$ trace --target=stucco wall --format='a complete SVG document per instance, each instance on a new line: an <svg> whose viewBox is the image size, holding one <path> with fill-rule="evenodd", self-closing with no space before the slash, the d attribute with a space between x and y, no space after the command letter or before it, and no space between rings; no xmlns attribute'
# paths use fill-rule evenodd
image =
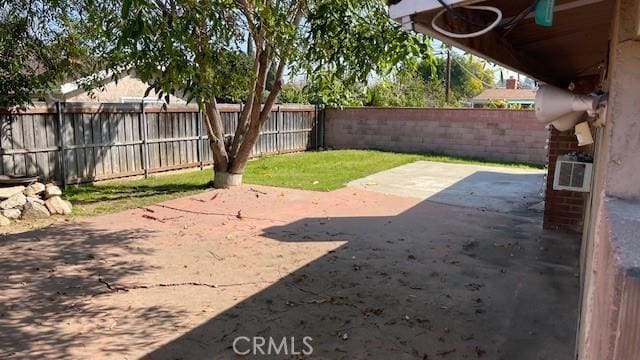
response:
<svg viewBox="0 0 640 360"><path fill-rule="evenodd" d="M88 92L79 90L66 96L65 99L68 102L112 103L121 103L123 97L143 97L148 87L148 85L132 75L128 75L121 78L117 83L113 81L106 84L103 90L97 89L91 94ZM185 104L186 101L172 95L170 97L170 104ZM152 90L147 97L153 99L157 99L157 94Z"/></svg>
<svg viewBox="0 0 640 360"><path fill-rule="evenodd" d="M640 42L636 38L640 14L640 0L618 0L614 19L608 73L603 85L609 92L606 126L597 130L593 186L590 200L591 206L586 218L582 273L583 287L580 319L579 360L618 360L637 359L640 352L640 238L637 233L640 228L640 161L637 155L640 151L640 136L638 90L640 82Z"/></svg>
<svg viewBox="0 0 640 360"><path fill-rule="evenodd" d="M365 108L327 109L325 116L325 147L338 149L349 148L363 149L363 148L413 152L432 152L497 160L545 164L547 153L545 147L549 134L545 126L537 121L532 111L484 109L428 109L406 108Z"/></svg>

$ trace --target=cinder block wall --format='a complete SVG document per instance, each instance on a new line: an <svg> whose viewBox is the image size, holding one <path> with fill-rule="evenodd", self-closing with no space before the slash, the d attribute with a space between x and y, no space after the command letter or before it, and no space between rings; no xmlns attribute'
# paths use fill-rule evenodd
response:
<svg viewBox="0 0 640 360"><path fill-rule="evenodd" d="M406 108L379 108L367 107L363 108L327 109L325 115L325 146L329 148L342 149L376 149L409 152L431 152L496 160L545 164L547 152L545 148L549 133L544 126L535 119L533 111L495 109L440 109Z"/></svg>
<svg viewBox="0 0 640 360"><path fill-rule="evenodd" d="M585 205L588 194L579 192L567 191L566 190L558 191L553 190L553 182L557 158L561 155L578 150L578 143L573 130L564 132L560 132L551 127L549 139L549 159L546 189L544 218L543 227L547 229L578 233L582 232L585 209Z"/></svg>

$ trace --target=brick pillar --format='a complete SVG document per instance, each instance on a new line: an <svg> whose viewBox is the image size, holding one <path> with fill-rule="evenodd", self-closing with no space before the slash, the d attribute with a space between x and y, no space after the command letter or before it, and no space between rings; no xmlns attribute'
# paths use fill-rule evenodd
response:
<svg viewBox="0 0 640 360"><path fill-rule="evenodd" d="M588 193L577 192L564 190L553 190L553 182L557 157L578 150L578 143L573 130L560 132L551 126L548 148L548 173L546 181L545 207L543 223L543 228L546 229L577 233L581 233L583 224L585 208Z"/></svg>

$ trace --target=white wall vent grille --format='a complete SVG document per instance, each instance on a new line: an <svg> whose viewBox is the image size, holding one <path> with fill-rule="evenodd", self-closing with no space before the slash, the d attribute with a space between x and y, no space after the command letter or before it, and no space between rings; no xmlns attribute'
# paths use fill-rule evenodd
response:
<svg viewBox="0 0 640 360"><path fill-rule="evenodd" d="M557 159L553 187L554 190L567 190L581 192L589 192L590 190L592 169L592 163L581 162L567 159L568 158L562 156Z"/></svg>

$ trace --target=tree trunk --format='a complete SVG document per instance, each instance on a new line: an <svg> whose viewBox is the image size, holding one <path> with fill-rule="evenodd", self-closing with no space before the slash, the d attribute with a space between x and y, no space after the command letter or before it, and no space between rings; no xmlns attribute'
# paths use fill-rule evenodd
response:
<svg viewBox="0 0 640 360"><path fill-rule="evenodd" d="M205 105L205 111L206 115L205 122L209 139L209 144L213 154L214 166L214 188L226 188L231 186L240 185L242 181L242 175L228 174L229 162L229 156L225 144L223 123L215 98Z"/></svg>
<svg viewBox="0 0 640 360"><path fill-rule="evenodd" d="M255 78L251 85L251 94L245 107L241 113L232 143L226 148L222 120L215 99L206 105L208 130L211 141L211 148L214 154L214 188L224 188L241 184L244 171L252 150L259 137L262 125L267 121L277 97L282 90L284 70L286 66L286 58L280 58L276 72L273 86L264 104L261 104L262 96L265 89L267 74L274 59L272 51L267 47L263 47L264 35L261 29L254 38L256 49L253 71ZM296 25L301 21L301 7L296 13L294 21Z"/></svg>
<svg viewBox="0 0 640 360"><path fill-rule="evenodd" d="M229 187L241 185L242 183L243 174L234 174L224 171L217 171L216 169L214 176L214 188L229 188Z"/></svg>

